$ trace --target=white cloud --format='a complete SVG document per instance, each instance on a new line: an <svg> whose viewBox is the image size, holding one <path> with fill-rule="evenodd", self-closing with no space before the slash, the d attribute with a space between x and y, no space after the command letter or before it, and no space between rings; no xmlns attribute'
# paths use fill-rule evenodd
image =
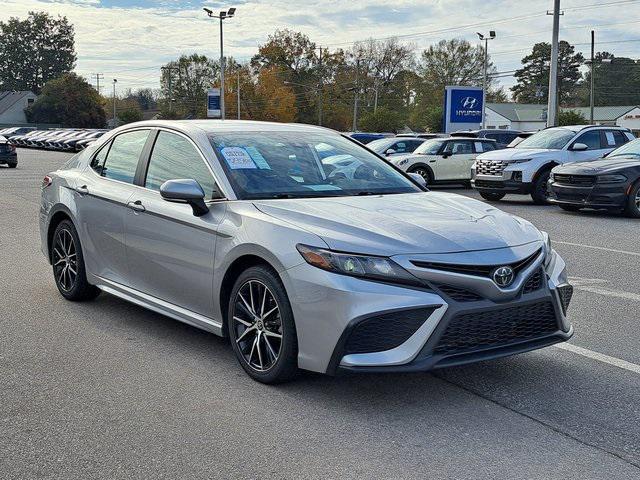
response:
<svg viewBox="0 0 640 480"><path fill-rule="evenodd" d="M463 37L476 42L476 31L497 30L498 38L491 43L490 51L495 53L493 59L500 71L514 70L533 43L550 40L550 18L543 14L551 5L551 1L497 0L438 0L430 3L419 0L395 0L392 6L384 0L309 0L303 3L286 0L250 0L237 2L237 17L225 23L225 53L241 59L248 59L255 53L259 44L277 28L290 28L304 32L320 45L348 47L347 43L372 37L419 34L406 39L420 49L442 38ZM64 15L76 26L77 72L87 77L94 72L104 73L107 81L116 76L119 88L158 86L159 66L184 53L199 52L213 57L218 56L218 24L206 16L198 6L178 10L179 2L148 2L148 7L101 7L99 0L44 1L40 0L4 0L0 15L0 21L12 16L25 17L30 10L44 10L50 13ZM637 29L640 6L636 4L606 8L571 11L572 7L586 5L580 0L565 0L562 7L567 10L562 19L562 37L573 43L588 43L590 25L604 25L596 28L598 41L605 42L638 38ZM636 55L640 42L608 43L599 47L621 55ZM500 22L501 19L536 13L541 15L524 20ZM462 30L460 26L481 23L487 24ZM588 45L580 45L579 49L587 53ZM507 78L502 81L507 86L514 82Z"/></svg>

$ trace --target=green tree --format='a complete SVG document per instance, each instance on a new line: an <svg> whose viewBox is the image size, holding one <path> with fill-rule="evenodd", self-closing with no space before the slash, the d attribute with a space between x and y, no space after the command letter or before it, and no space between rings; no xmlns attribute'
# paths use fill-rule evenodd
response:
<svg viewBox="0 0 640 480"><path fill-rule="evenodd" d="M375 113L372 111L363 115L359 121L359 129L363 131L380 132L396 132L405 125L400 114L385 107L379 107Z"/></svg>
<svg viewBox="0 0 640 480"><path fill-rule="evenodd" d="M408 120L408 126L415 131L425 131L434 133L443 132L443 127L442 121L443 119L443 106L430 106L425 103L415 105L410 112Z"/></svg>
<svg viewBox="0 0 640 480"><path fill-rule="evenodd" d="M54 17L44 12L30 12L28 17L24 20L12 17L6 22L0 22L0 89L9 90L30 90L38 94L42 91L43 86L50 80L74 69L76 58L74 43L74 29L65 17Z"/></svg>
<svg viewBox="0 0 640 480"><path fill-rule="evenodd" d="M581 113L574 110L563 110L559 112L558 119L558 126L579 125L584 125L588 124L587 119Z"/></svg>
<svg viewBox="0 0 640 480"><path fill-rule="evenodd" d="M517 84L511 88L515 100L521 103L544 103L548 96L549 74L550 67L551 47L549 43L542 42L535 44L531 53L522 59L523 67L514 74ZM581 76L578 66L585 60L581 53L575 53L575 48L566 41L560 41L559 46L558 73L558 98L561 105L567 105L574 104L578 97L578 87Z"/></svg>
<svg viewBox="0 0 640 480"><path fill-rule="evenodd" d="M625 57L616 57L608 52L599 52L595 54L594 71L594 101L597 106L610 105L608 106L640 105L640 67L633 59ZM590 90L591 74L590 69L586 73L580 89L580 103L585 106L590 104Z"/></svg>
<svg viewBox="0 0 640 480"><path fill-rule="evenodd" d="M102 99L95 89L82 78L74 73L67 73L50 81L43 87L41 95L26 111L29 121L41 123L59 123L66 127L89 128L104 128L106 118Z"/></svg>
<svg viewBox="0 0 640 480"><path fill-rule="evenodd" d="M118 119L120 125L139 121L143 120L143 116L141 111L137 108L133 107L134 108L130 107L118 112L117 113Z"/></svg>

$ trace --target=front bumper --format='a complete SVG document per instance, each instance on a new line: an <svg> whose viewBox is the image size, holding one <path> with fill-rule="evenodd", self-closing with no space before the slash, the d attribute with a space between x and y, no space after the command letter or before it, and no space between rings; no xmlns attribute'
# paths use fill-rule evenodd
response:
<svg viewBox="0 0 640 480"><path fill-rule="evenodd" d="M532 184L516 180L506 174L510 174L513 172L505 172L504 176L474 175L471 182L473 188L482 191L493 193L531 194Z"/></svg>
<svg viewBox="0 0 640 480"><path fill-rule="evenodd" d="M298 332L299 368L331 374L342 372L377 372L420 371L512 355L568 340L574 332L566 317L566 308L571 298L571 288L567 281L564 262L554 251L554 260L545 269L539 260L514 283L515 289L508 300L492 298L488 295L470 299L451 296L439 287L419 289L386 284L333 274L303 264L281 273L290 298ZM542 272L538 288L525 290L533 273ZM538 319L541 304L547 313ZM484 285L477 292L486 292ZM367 352L367 344L373 347ZM392 348L379 347L386 344Z"/></svg>
<svg viewBox="0 0 640 480"><path fill-rule="evenodd" d="M556 183L549 181L549 189L551 196L549 200L551 203L589 208L622 208L626 205L627 197L626 192L631 184L628 182L613 184L596 184L592 186L575 186Z"/></svg>
<svg viewBox="0 0 640 480"><path fill-rule="evenodd" d="M0 164L18 163L17 162L17 152L0 152Z"/></svg>

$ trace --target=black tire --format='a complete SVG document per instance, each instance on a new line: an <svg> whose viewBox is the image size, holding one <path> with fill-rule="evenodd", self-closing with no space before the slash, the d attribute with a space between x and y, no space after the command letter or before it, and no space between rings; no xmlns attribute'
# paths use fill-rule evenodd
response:
<svg viewBox="0 0 640 480"><path fill-rule="evenodd" d="M238 361L247 374L256 381L267 384L281 383L292 379L298 373L298 349L297 336L293 314L286 291L280 279L272 269L266 266L254 266L245 271L237 278L231 293L227 315L227 327L231 345ZM278 310L273 314L268 315L276 306ZM257 312L262 316L258 319ZM262 287L266 287L266 292Z"/></svg>
<svg viewBox="0 0 640 480"><path fill-rule="evenodd" d="M631 189L627 199L627 204L624 213L628 216L632 218L640 218L640 181L638 181Z"/></svg>
<svg viewBox="0 0 640 480"><path fill-rule="evenodd" d="M506 194L501 192L495 192L479 191L481 197L486 200L491 201L498 201L504 198Z"/></svg>
<svg viewBox="0 0 640 480"><path fill-rule="evenodd" d="M578 212L581 208L582 207L571 205L559 205L562 210L569 212Z"/></svg>
<svg viewBox="0 0 640 480"><path fill-rule="evenodd" d="M536 205L548 205L550 193L548 187L548 182L551 170L552 169L547 169L538 173L532 188L531 196L533 200Z"/></svg>
<svg viewBox="0 0 640 480"><path fill-rule="evenodd" d="M12 162L14 163L9 163L7 164L9 168L16 168L17 166L17 162Z"/></svg>
<svg viewBox="0 0 640 480"><path fill-rule="evenodd" d="M408 173L416 173L422 176L425 180L429 187L434 181L433 175L431 171L428 167L420 165L412 167L408 169Z"/></svg>
<svg viewBox="0 0 640 480"><path fill-rule="evenodd" d="M54 278L57 288L65 299L72 301L85 301L95 299L100 293L100 289L88 283L86 276L86 271L80 241L76 230L72 222L68 220L64 220L58 224L52 237L51 256ZM71 274L75 267L75 275ZM66 273L62 271L66 268Z"/></svg>

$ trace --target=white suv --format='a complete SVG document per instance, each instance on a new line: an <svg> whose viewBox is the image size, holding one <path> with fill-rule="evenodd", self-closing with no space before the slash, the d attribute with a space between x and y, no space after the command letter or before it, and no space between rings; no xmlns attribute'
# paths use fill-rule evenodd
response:
<svg viewBox="0 0 640 480"><path fill-rule="evenodd" d="M594 160L602 157L618 147L635 138L629 130L621 127L595 126L567 126L549 128L538 132L523 141L513 148L490 152L479 155L472 167L472 186L477 189L482 197L488 200L501 200L507 193L516 194L530 194L536 204L547 204L549 195L547 185L549 174L552 168L558 165L573 162Z"/></svg>

